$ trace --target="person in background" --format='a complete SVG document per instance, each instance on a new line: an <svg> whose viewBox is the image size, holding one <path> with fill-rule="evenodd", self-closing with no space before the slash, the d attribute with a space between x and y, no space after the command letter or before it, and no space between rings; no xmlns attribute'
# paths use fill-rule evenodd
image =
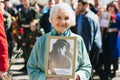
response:
<svg viewBox="0 0 120 80"><path fill-rule="evenodd" d="M1 2L4 0L0 0L0 79L1 79L5 78L3 76L5 72L7 72L9 66L8 53L8 45L6 36L4 26L4 22L2 12L4 8L4 4Z"/></svg>
<svg viewBox="0 0 120 80"><path fill-rule="evenodd" d="M74 79L69 79L72 80L89 80L89 79L91 75L91 70L92 68L87 51L83 41L82 37L71 32L70 27L75 25L76 20L75 18L75 14L70 5L66 3L61 3L57 4L53 7L52 8L50 12L50 16L49 19L52 25L53 25L53 29L48 33L44 35L39 38L38 39L35 44L31 52L31 54L28 61L27 65L27 69L29 77L30 80L70 80L67 78L68 79L64 78L64 79L60 77L61 78L54 78L46 77L45 72L46 68L45 70L46 64L46 57L47 53L46 55L47 40L48 36L58 36L69 37L73 37L73 36L77 38L76 45L76 58L75 63L76 61L75 70L75 74Z"/></svg>
<svg viewBox="0 0 120 80"><path fill-rule="evenodd" d="M17 17L18 15L18 26L17 27L19 31L19 35L18 40L19 40L18 47L19 49L21 47L23 51L23 56L25 56L27 52L25 46L25 42L26 44L25 40L27 36L27 33L31 32L30 31L30 22L35 19L37 19L39 22L39 17L37 16L38 14L37 10L36 12L34 8L30 6L29 0L20 0L22 5L23 5L22 8L19 9L18 13ZM23 71L27 68L25 67L24 67L20 70Z"/></svg>
<svg viewBox="0 0 120 80"><path fill-rule="evenodd" d="M30 32L28 32L26 39L25 48L26 46L27 53L26 53L24 58L25 60L25 67L26 65L26 64L30 55L30 54L35 42L38 38L39 37L42 35L42 32L39 32L37 29L37 28L39 25L38 26L38 21L34 19L34 20L30 22Z"/></svg>
<svg viewBox="0 0 120 80"><path fill-rule="evenodd" d="M35 10L37 15L36 16L36 17L41 18L42 14L43 6L36 2L32 5L34 9ZM37 28L40 32L41 31L41 27L39 23ZM38 19L37 18L38 22L42 21L39 19ZM44 30L43 27L42 29Z"/></svg>
<svg viewBox="0 0 120 80"><path fill-rule="evenodd" d="M52 27L51 23L49 21L49 15L51 8L51 7L55 5L55 1L53 0L48 0L48 6L44 8L43 9L43 14L40 18L40 26L44 29L45 33L47 33L51 31Z"/></svg>
<svg viewBox="0 0 120 80"><path fill-rule="evenodd" d="M18 29L23 28L24 30L24 37L23 38L25 39L27 34L30 30L30 22L34 19L38 19L39 21L39 16L36 15L38 15L37 10L36 12L34 8L30 6L29 0L20 0L22 5L23 5L21 9L20 8L17 15L18 17Z"/></svg>
<svg viewBox="0 0 120 80"><path fill-rule="evenodd" d="M11 17L16 17L17 13L17 9L14 7L13 3L9 0L4 0L4 5L5 5L4 9L9 13L11 14Z"/></svg>
<svg viewBox="0 0 120 80"><path fill-rule="evenodd" d="M103 56L104 62L104 74L107 75L103 78L107 80L110 78L112 79L113 78L116 76L116 70L118 70L118 53L117 42L118 32L118 28L120 24L117 19L120 14L118 14L119 11L117 7L115 6L114 2L115 1L111 2L107 5L107 11L110 12L110 19L109 26L108 28L104 28L104 32L102 38L103 36L103 50L104 58ZM113 65L113 70L111 70L111 65Z"/></svg>
<svg viewBox="0 0 120 80"><path fill-rule="evenodd" d="M99 61L99 51L101 50L102 44L101 34L100 29L98 16L90 10L89 3L89 1L87 0L78 0L78 6L77 8L79 12L78 16L77 14L77 19L76 24L77 22L76 26L77 24L76 28L77 28L76 30L78 31L76 31L78 35L81 35L85 43L87 50L88 53L93 67L97 73L101 73L99 66L98 59Z"/></svg>
<svg viewBox="0 0 120 80"><path fill-rule="evenodd" d="M100 7L102 7L101 0L94 0L94 4L89 4L91 5L90 8L95 14L97 14L99 10Z"/></svg>
<svg viewBox="0 0 120 80"><path fill-rule="evenodd" d="M102 5L101 0L94 0L94 6L93 4L90 8L92 12L93 11L96 15L97 13L98 17L100 16L102 12L106 10L104 6Z"/></svg>

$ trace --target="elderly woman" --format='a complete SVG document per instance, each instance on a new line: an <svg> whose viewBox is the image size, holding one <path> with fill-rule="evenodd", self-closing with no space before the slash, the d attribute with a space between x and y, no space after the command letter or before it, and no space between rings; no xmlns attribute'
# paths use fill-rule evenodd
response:
<svg viewBox="0 0 120 80"><path fill-rule="evenodd" d="M49 19L53 26L53 30L50 32L40 37L36 42L33 48L27 64L27 68L29 77L30 80L89 80L91 73L91 69L92 67L90 62L89 57L86 50L83 40L81 37L71 32L70 27L74 25L75 25L75 14L70 6L66 3L59 3L61 4L56 4L51 10ZM76 48L76 57L75 74L74 79L70 79L56 78L50 78L46 77L45 73L46 61L46 55L47 37L50 36L65 36L69 37L72 36L77 37Z"/></svg>

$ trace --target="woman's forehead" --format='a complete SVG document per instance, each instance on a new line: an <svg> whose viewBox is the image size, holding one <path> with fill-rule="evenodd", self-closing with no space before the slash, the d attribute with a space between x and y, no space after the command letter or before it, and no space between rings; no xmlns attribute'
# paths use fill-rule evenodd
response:
<svg viewBox="0 0 120 80"><path fill-rule="evenodd" d="M60 10L56 11L56 13L54 14L59 15L64 16L62 15L66 16L70 16L69 12L67 10L63 10L59 9Z"/></svg>

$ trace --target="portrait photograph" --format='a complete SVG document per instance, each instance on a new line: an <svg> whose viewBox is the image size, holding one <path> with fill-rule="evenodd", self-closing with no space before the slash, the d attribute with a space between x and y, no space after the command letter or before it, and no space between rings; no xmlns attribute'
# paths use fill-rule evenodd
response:
<svg viewBox="0 0 120 80"><path fill-rule="evenodd" d="M69 37L53 36L49 36L47 40L47 48L46 55L47 53L46 64L46 76L49 77L58 77L69 78L73 78L75 74L75 63L76 55L75 57L76 53L76 37Z"/></svg>
<svg viewBox="0 0 120 80"><path fill-rule="evenodd" d="M110 13L108 12L102 12L100 18L100 27L108 27L109 26L110 18Z"/></svg>

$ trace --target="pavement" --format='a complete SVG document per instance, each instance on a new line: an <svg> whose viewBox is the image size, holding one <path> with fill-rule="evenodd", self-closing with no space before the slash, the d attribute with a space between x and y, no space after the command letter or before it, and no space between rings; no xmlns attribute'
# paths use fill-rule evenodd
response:
<svg viewBox="0 0 120 80"><path fill-rule="evenodd" d="M29 80L29 78L26 71L21 71L20 68L21 70L24 66L24 59L22 57L21 59L17 59L17 62L13 65L12 66L10 69L10 71L11 71L13 76L13 80Z"/></svg>
<svg viewBox="0 0 120 80"><path fill-rule="evenodd" d="M25 66L23 65L24 59L22 58L18 59L16 62L16 64L12 65L12 67L10 69L11 73L12 71L13 76L13 80L29 80L29 78L27 74L28 73L24 71L20 71L20 69L21 69ZM116 77L111 80L120 80L120 61L119 63L119 71L118 69ZM94 76L94 79L92 80L100 80L98 75Z"/></svg>

